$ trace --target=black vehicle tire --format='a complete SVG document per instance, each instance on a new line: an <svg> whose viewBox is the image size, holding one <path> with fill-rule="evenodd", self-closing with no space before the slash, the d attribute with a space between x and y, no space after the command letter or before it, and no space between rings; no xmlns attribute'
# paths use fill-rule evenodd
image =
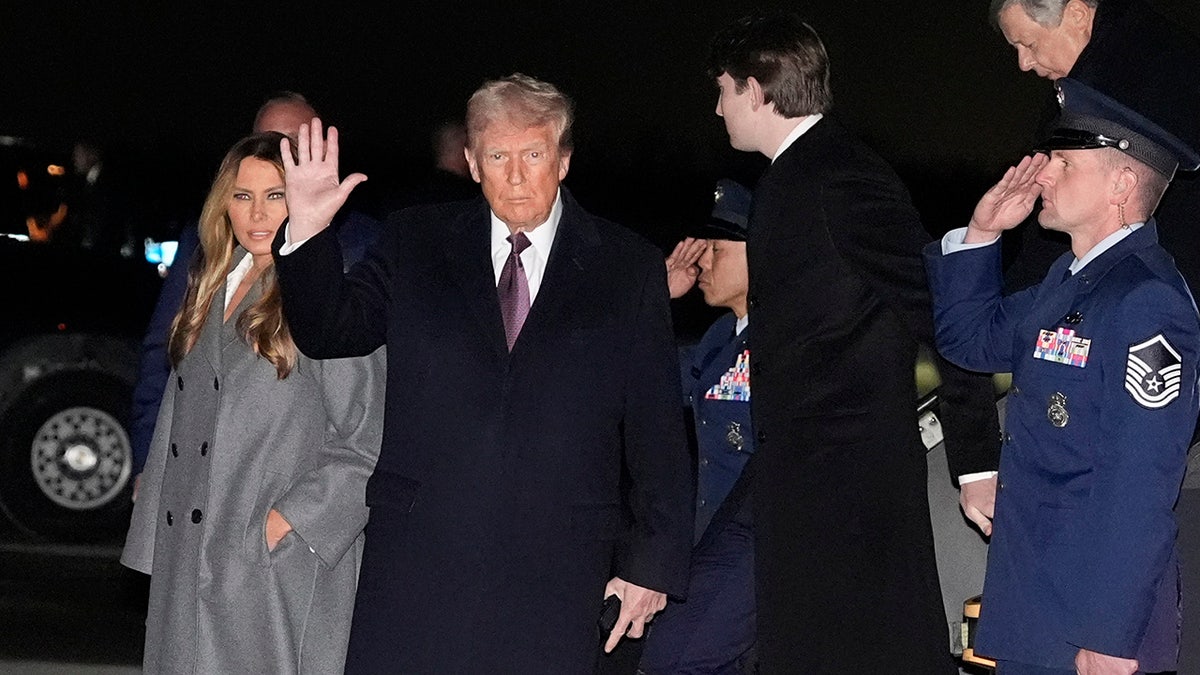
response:
<svg viewBox="0 0 1200 675"><path fill-rule="evenodd" d="M131 447L126 429L129 417L131 389L123 382L100 372L74 372L51 375L31 386L14 401L0 421L0 507L17 526L28 533L56 541L83 543L119 542L128 527L131 504Z"/></svg>

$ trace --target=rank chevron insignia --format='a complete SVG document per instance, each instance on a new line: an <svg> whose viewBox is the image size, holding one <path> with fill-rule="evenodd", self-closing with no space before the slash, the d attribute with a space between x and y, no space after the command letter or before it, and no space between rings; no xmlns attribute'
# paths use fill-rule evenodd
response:
<svg viewBox="0 0 1200 675"><path fill-rule="evenodd" d="M1179 396L1181 382L1181 356L1166 340L1163 335L1160 334L1144 342L1130 346L1127 361L1125 387L1134 400L1141 406L1152 409L1162 408Z"/></svg>

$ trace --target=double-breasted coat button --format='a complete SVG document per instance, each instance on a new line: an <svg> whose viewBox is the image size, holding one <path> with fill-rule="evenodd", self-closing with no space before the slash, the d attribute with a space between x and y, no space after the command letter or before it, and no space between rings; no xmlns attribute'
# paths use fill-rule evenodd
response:
<svg viewBox="0 0 1200 675"><path fill-rule="evenodd" d="M207 454L208 446L208 442L203 442L200 448L200 452L202 456L206 456Z"/></svg>
<svg viewBox="0 0 1200 675"><path fill-rule="evenodd" d="M169 511L167 511L166 516L166 521L168 526L172 526L173 524L173 514Z"/></svg>
<svg viewBox="0 0 1200 675"><path fill-rule="evenodd" d="M756 436L759 443L766 443L766 436L765 431L758 431Z"/></svg>
<svg viewBox="0 0 1200 675"><path fill-rule="evenodd" d="M202 512L198 509L194 509L191 513L191 521L196 524L200 523L203 516Z"/></svg>
<svg viewBox="0 0 1200 675"><path fill-rule="evenodd" d="M214 377L214 380L213 385L215 390L219 390L219 382L218 378Z"/></svg>
<svg viewBox="0 0 1200 675"><path fill-rule="evenodd" d="M1011 443L1013 439L1012 438L1011 434L1005 434L1004 440L1007 442Z"/></svg>
<svg viewBox="0 0 1200 675"><path fill-rule="evenodd" d="M183 389L183 383L182 378L181 376L177 376L177 384L178 390L182 391Z"/></svg>

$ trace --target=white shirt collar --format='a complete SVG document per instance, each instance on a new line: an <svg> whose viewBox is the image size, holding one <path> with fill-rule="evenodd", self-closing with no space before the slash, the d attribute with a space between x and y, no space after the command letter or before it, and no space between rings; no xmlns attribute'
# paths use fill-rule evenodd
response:
<svg viewBox="0 0 1200 675"><path fill-rule="evenodd" d="M740 335L745 329L748 325L748 313L740 318L737 319L735 326L735 334Z"/></svg>
<svg viewBox="0 0 1200 675"><path fill-rule="evenodd" d="M246 253L235 267L230 272L227 276L225 288L224 307L225 311L228 311L230 302L238 287L251 269L253 264L253 256L248 253Z"/></svg>
<svg viewBox="0 0 1200 675"><path fill-rule="evenodd" d="M536 249L541 257L547 257L555 236L561 217L562 209L561 188L556 197L548 218L544 223L530 230L523 231L531 243L530 249ZM504 258L510 253L511 245L506 239L511 233L507 225L493 212L489 211L491 227L491 247L494 261L496 254L500 254L500 264L502 268Z"/></svg>
<svg viewBox="0 0 1200 675"><path fill-rule="evenodd" d="M1114 232L1103 239L1089 250L1082 259L1076 258L1069 267L1072 275L1076 274L1092 261L1111 248L1138 229L1144 225L1144 223L1135 223L1118 229Z"/></svg>
<svg viewBox="0 0 1200 675"><path fill-rule="evenodd" d="M560 188L557 194L548 219L540 225L524 232L531 244L521 255L521 260L529 282L531 303L535 300L541 282L560 221L563 208ZM511 234L506 224L496 216L495 212L490 212L491 232L491 258L493 263L494 279L497 285L505 262L512 249L507 237Z"/></svg>
<svg viewBox="0 0 1200 675"><path fill-rule="evenodd" d="M823 114L817 113L805 117L788 135L772 157L772 163L788 148L799 138L823 118Z"/></svg>

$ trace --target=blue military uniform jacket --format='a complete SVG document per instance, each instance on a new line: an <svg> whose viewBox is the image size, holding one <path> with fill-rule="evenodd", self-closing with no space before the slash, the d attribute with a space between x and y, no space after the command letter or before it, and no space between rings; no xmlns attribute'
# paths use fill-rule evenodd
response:
<svg viewBox="0 0 1200 675"><path fill-rule="evenodd" d="M1187 447L1197 415L1197 353L1200 349L1200 328L1194 303L1170 256L1159 246L1153 220L1068 277L1071 253L1058 259L1041 285L1001 298L1000 247L995 245L943 255L936 242L925 250L934 296L938 347L948 360L972 370L1012 373L994 523L976 652L993 658L1057 668L1071 668L1078 648L1139 660L1143 672L1174 670L1178 642L1179 600L1174 507L1185 468Z"/></svg>
<svg viewBox="0 0 1200 675"><path fill-rule="evenodd" d="M749 326L735 336L736 316L731 312L718 319L707 331L693 353L694 358L684 365L682 376L685 399L693 409L698 449L695 542L699 540L719 507L733 487L754 449L750 412Z"/></svg>

